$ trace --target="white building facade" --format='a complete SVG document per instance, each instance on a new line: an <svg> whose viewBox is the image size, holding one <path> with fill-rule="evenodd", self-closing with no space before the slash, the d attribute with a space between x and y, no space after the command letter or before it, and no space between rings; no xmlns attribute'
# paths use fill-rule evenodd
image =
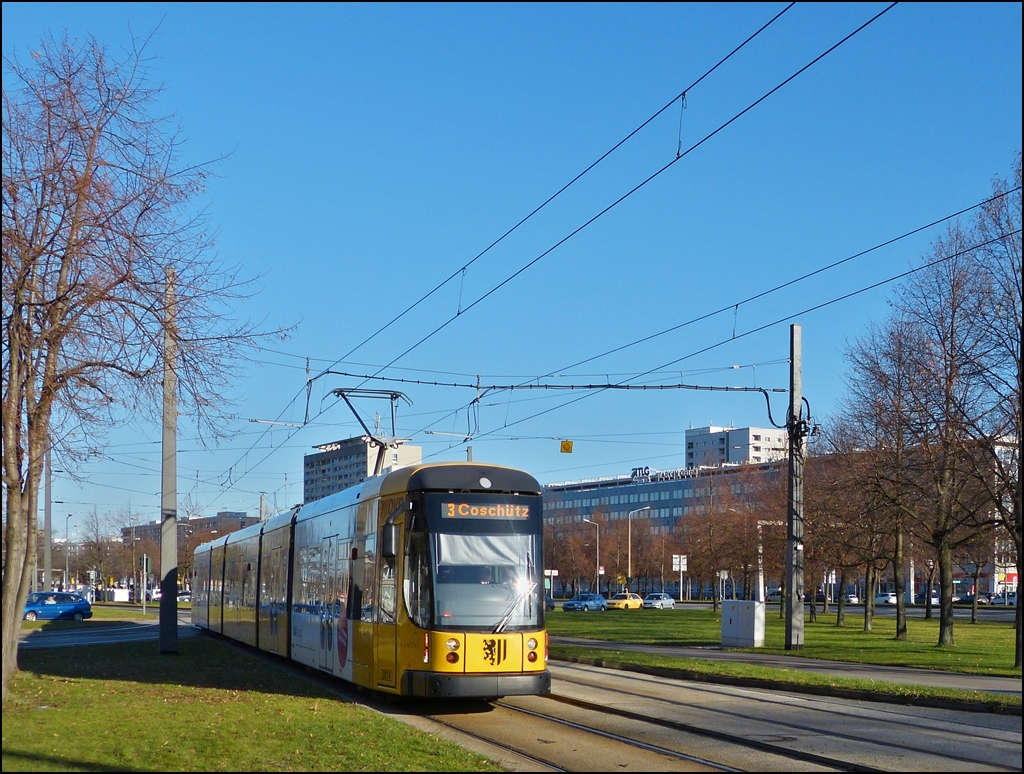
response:
<svg viewBox="0 0 1024 774"><path fill-rule="evenodd" d="M788 452L787 430L750 427L732 428L710 426L699 428L691 428L685 431L686 468L714 467L723 465L772 462L786 459Z"/></svg>
<svg viewBox="0 0 1024 774"><path fill-rule="evenodd" d="M368 436L363 435L316 446L317 453L304 455L304 502L308 503L352 486L373 476L378 455L378 445ZM381 472L422 463L422 447L400 443L396 446L388 446L383 452L385 456Z"/></svg>

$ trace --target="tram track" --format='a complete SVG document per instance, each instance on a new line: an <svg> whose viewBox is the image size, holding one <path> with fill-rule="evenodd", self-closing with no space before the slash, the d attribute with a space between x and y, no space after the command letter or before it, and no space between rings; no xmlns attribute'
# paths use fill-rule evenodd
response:
<svg viewBox="0 0 1024 774"><path fill-rule="evenodd" d="M1020 729L1014 718L1005 718L1002 728L971 724L954 712L718 686L588 669L584 677L572 676L573 667L553 663L553 693L546 696L508 697L471 710L434 705L424 709L424 717L442 726L545 764L544 770L585 771L603 770L642 771L1019 771Z"/></svg>
<svg viewBox="0 0 1024 774"><path fill-rule="evenodd" d="M558 705L548 697L515 697L485 703L479 712L467 711L465 707L424 713L424 717L446 728L498 747L522 759L519 766L531 761L541 768L517 768L517 770L574 771L612 770L630 772L652 771L733 772L741 770L640 739L637 734L619 733L603 722L583 723L558 717L557 711L545 711L540 707ZM532 710L518 704L524 701L536 706Z"/></svg>
<svg viewBox="0 0 1024 774"><path fill-rule="evenodd" d="M316 682L343 700L357 702L416 728L486 756L508 771L1008 771L1020 771L1021 735L1019 717L989 717L939 710L700 683L552 661L552 693L544 696L511 696L495 701L396 699L353 687L329 675L274 658L279 666Z"/></svg>
<svg viewBox="0 0 1024 774"><path fill-rule="evenodd" d="M551 701L595 713L613 715L641 723L649 723L687 734L697 734L730 744L774 755L787 760L816 764L827 770L842 771L884 771L884 769L863 766L847 761L815 754L806 753L779 745L752 739L739 735L665 720L569 697L553 694L545 697ZM739 769L672 750L660 749L661 753L677 758L703 764L720 771L739 771ZM524 713L541 716L534 711L522 709L502 701L496 703ZM621 742L641 746L641 744L625 737L617 737ZM566 722L548 714L547 719L557 722ZM587 729L594 733L605 734L594 729Z"/></svg>
<svg viewBox="0 0 1024 774"><path fill-rule="evenodd" d="M707 736L765 751L834 768L838 770L883 771L888 769L868 766L861 762L853 762L801 751L775 743L734 734L711 727L706 719L700 724L683 723L650 717L628 710L553 693L549 698L567 704L594 711L612 713L629 718L662 724L669 728ZM781 737L793 741L804 735L821 732L823 716L833 716L834 722L827 724L837 728L829 733L832 739L864 744L864 733L846 733L840 730L846 719L852 715L847 703L827 698L801 698L800 702L815 703L815 724L777 721L773 724L781 730ZM729 710L725 713L708 707L706 714L727 715L722 719L734 723L763 722L763 718L772 716L772 706L784 704L783 695L756 690L750 693L753 708L745 711ZM884 708L874 707L876 716L884 717L891 726L905 725L904 742L887 741L884 746L889 754L899 750L908 754L933 755L935 750L926 745L913 743L915 732L921 725L917 719L907 720L898 712L889 712ZM946 752L944 756L947 760L960 761L966 770L979 763L976 756L968 757ZM705 685L696 685L689 690L711 696L722 692L721 688ZM563 678L559 685L579 684L588 687L589 683ZM1019 767L996 765L994 770L1019 771ZM636 699L648 699L646 695L637 692Z"/></svg>

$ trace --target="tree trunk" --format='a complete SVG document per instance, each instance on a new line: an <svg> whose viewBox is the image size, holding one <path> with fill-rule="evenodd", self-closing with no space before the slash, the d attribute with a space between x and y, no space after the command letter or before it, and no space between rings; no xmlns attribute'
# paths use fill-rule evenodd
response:
<svg viewBox="0 0 1024 774"><path fill-rule="evenodd" d="M934 562L930 560L929 563L929 567L927 575L928 581L926 592L925 605L925 620L933 620L933 613L932 596L931 592L934 586L935 567Z"/></svg>
<svg viewBox="0 0 1024 774"><path fill-rule="evenodd" d="M864 625L864 632L869 633L872 631L872 622L874 606L875 567L871 562L867 564L865 575Z"/></svg>
<svg viewBox="0 0 1024 774"><path fill-rule="evenodd" d="M16 599L16 605L4 605L2 615L2 699L6 700L10 682L17 670L17 655L21 626L21 612L32 585L35 568L33 558L37 550L37 533L35 520L29 516L37 511L37 498L38 488L31 485L33 477L30 471L27 496L12 488L8 490L7 558L8 566L22 570L5 574L3 581L5 599Z"/></svg>
<svg viewBox="0 0 1024 774"><path fill-rule="evenodd" d="M904 541L902 526L898 526L896 531L895 552L893 559L894 581L897 594L896 627L895 640L904 641L908 639L906 614L905 587L906 582L903 569L904 551L903 545Z"/></svg>
<svg viewBox="0 0 1024 774"><path fill-rule="evenodd" d="M837 612L836 627L845 627L846 584L847 571L844 566L840 572L838 599L837 602Z"/></svg>
<svg viewBox="0 0 1024 774"><path fill-rule="evenodd" d="M940 619L938 643L939 647L950 647L954 645L952 594L952 566L951 549L947 542L943 541L938 548L940 582L941 586L940 607Z"/></svg>

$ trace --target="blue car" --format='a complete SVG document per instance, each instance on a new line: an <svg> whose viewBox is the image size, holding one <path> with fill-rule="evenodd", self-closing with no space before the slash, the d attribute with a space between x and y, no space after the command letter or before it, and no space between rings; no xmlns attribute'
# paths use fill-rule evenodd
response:
<svg viewBox="0 0 1024 774"><path fill-rule="evenodd" d="M607 610L607 602L603 595L599 594L578 594L571 599L563 603L563 611L603 611Z"/></svg>
<svg viewBox="0 0 1024 774"><path fill-rule="evenodd" d="M62 592L35 592L28 595L22 618L28 621L61 619L81 621L92 617L91 605L85 598L79 595Z"/></svg>

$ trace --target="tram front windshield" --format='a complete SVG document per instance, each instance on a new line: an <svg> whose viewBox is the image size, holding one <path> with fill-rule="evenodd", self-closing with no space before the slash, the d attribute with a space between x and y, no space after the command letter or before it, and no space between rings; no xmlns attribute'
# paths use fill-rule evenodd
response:
<svg viewBox="0 0 1024 774"><path fill-rule="evenodd" d="M539 627L543 608L539 602L536 536L531 534L440 534L433 534L434 622L438 629L483 630L496 632Z"/></svg>

